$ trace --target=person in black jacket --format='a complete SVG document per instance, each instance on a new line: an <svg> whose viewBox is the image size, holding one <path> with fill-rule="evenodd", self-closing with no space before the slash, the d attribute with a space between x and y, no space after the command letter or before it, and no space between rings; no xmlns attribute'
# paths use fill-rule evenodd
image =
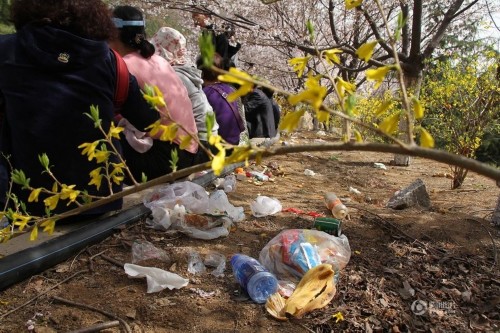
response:
<svg viewBox="0 0 500 333"><path fill-rule="evenodd" d="M223 59L223 69L227 70L231 67L235 67L234 60L236 55L242 45L234 40L234 25L225 22L222 26L222 29L218 29L215 24L210 22L210 16L203 13L197 13L193 12L192 16L195 26L199 26L202 30L202 34L207 34L211 35L215 50Z"/></svg>
<svg viewBox="0 0 500 333"><path fill-rule="evenodd" d="M39 160L39 155L46 153L50 160L51 171L59 182L59 189L64 185L82 191L87 191L89 195L103 197L121 190L122 184L112 183L111 189L104 180L101 186L90 184L90 173L103 165L90 155L82 153L81 145L103 139L103 134L94 127L94 122L84 114L90 113L90 106L99 107L99 114L104 131L109 131L115 115L114 102L117 79L117 59L106 42L116 33L108 7L101 0L12 0L11 17L17 33L0 36L0 94L3 98L5 115L0 134L0 149L2 154L10 156L9 162L13 169L22 170L30 181L30 187L52 189L55 181L44 170ZM142 131L159 119L159 114L150 108L142 96L135 78L129 75L128 95L120 111L135 127ZM14 184L11 192L26 204L27 212L33 216L43 216L49 207L47 199L49 195L42 193L37 200L27 200L33 191ZM121 199L85 213L99 214L121 208ZM78 206L61 196L56 209L51 209L51 213L60 213ZM120 163L118 156L111 155L109 162ZM120 141L114 140L114 146L121 150ZM3 178L3 196L8 185ZM4 159L3 165L7 170L9 165Z"/></svg>
<svg viewBox="0 0 500 333"><path fill-rule="evenodd" d="M255 87L252 92L243 97L243 102L245 110L246 121L250 139L261 138L261 139L272 138L276 137L276 127L272 104L270 100L261 89L262 88Z"/></svg>

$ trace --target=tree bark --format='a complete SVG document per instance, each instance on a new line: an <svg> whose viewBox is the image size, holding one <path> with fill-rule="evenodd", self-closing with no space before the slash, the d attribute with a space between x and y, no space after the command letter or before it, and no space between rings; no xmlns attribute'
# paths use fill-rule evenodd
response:
<svg viewBox="0 0 500 333"><path fill-rule="evenodd" d="M404 83L410 96L414 96L418 97L419 95L422 79L421 71L416 71L412 70L412 74L413 73L418 73L417 76L411 74L411 73L405 72L404 79ZM406 117L401 117L399 124L399 133L400 131L399 139L406 143L410 143L410 139L408 136L408 130L409 132L408 124L410 123L412 127L414 123L413 114L411 113L407 115L410 117L410 121L407 121ZM395 154L393 159L394 165L401 166L409 166L411 163L411 157L408 155L399 154Z"/></svg>
<svg viewBox="0 0 500 333"><path fill-rule="evenodd" d="M492 221L495 226L500 227L500 193L497 202L497 204L492 216Z"/></svg>

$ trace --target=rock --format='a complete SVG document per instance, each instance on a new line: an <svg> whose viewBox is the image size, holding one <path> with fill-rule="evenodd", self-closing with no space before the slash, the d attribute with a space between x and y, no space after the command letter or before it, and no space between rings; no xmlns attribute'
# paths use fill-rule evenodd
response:
<svg viewBox="0 0 500 333"><path fill-rule="evenodd" d="M388 208L397 209L403 209L411 207L418 206L429 208L431 204L430 202L430 198L426 190L425 183L420 179L418 179L415 181L406 188L402 190L397 192L389 201L387 205Z"/></svg>

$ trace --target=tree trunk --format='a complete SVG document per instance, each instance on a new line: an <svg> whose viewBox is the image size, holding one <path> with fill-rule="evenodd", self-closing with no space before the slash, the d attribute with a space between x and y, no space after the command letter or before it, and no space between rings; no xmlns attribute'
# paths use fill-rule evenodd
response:
<svg viewBox="0 0 500 333"><path fill-rule="evenodd" d="M492 216L492 221L495 226L500 227L500 193L497 202L497 204Z"/></svg>
<svg viewBox="0 0 500 333"><path fill-rule="evenodd" d="M421 84L422 80L422 71L417 71L416 73L412 73L404 72L404 82L409 98L412 96L416 96L418 98L420 91ZM401 117L399 124L399 139L406 143L410 143L410 139L408 136L409 129L408 126L409 122L413 128L414 122L413 114L410 110L409 118L410 116L410 123L405 117ZM401 166L409 166L411 163L411 157L407 155L395 154L393 159L394 165Z"/></svg>

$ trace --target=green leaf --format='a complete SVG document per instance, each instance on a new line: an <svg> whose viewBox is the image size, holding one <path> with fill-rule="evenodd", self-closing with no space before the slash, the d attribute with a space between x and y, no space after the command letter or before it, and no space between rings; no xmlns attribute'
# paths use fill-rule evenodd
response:
<svg viewBox="0 0 500 333"><path fill-rule="evenodd" d="M39 155L39 160L42 166L45 170L48 170L49 168L49 159L46 153L41 154L43 155Z"/></svg>
<svg viewBox="0 0 500 333"><path fill-rule="evenodd" d="M11 173L11 178L14 183L22 186L23 189L28 188L29 188L29 184L30 180L29 178L26 178L26 176L22 170L20 170L14 169Z"/></svg>
<svg viewBox="0 0 500 333"><path fill-rule="evenodd" d="M173 172L177 171L177 165L179 160L178 151L177 149L173 149L171 152L171 157L170 164L172 171Z"/></svg>
<svg viewBox="0 0 500 333"><path fill-rule="evenodd" d="M310 40L312 42L314 39L314 28L313 24L309 18L306 24L306 27L308 31Z"/></svg>
<svg viewBox="0 0 500 333"><path fill-rule="evenodd" d="M208 68L212 67L215 51L215 47L212 41L212 37L211 34L202 34L199 39L199 45L201 53L201 55L203 63L203 67Z"/></svg>

